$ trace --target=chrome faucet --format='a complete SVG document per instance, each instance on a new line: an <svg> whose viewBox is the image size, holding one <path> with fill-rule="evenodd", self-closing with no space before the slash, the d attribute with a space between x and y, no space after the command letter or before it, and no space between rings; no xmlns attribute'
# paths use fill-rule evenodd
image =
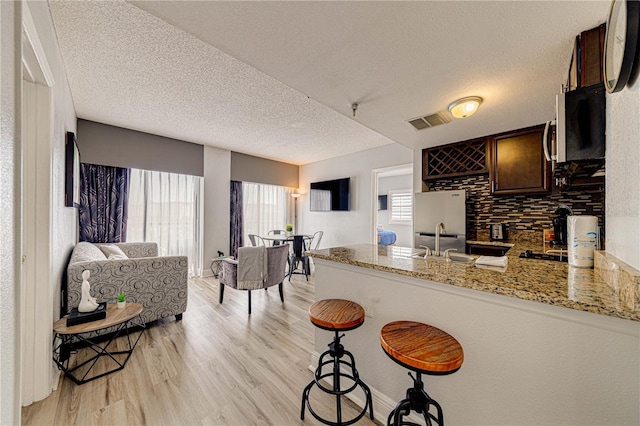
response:
<svg viewBox="0 0 640 426"><path fill-rule="evenodd" d="M432 256L432 252L430 248L429 247L424 245L420 245L420 247L425 248L424 260L425 259L426 259L430 256Z"/></svg>
<svg viewBox="0 0 640 426"><path fill-rule="evenodd" d="M434 255L436 256L440 256L440 234L442 233L446 233L445 225L441 222L436 225L435 236L435 250Z"/></svg>

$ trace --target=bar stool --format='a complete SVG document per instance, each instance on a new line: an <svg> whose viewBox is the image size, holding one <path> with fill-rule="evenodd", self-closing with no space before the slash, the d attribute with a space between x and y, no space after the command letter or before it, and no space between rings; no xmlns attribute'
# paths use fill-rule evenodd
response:
<svg viewBox="0 0 640 426"><path fill-rule="evenodd" d="M425 392L422 380L422 373L430 375L447 375L455 372L461 367L464 357L462 347L456 339L447 333L435 327L423 323L408 321L397 321L386 324L380 331L380 341L382 348L388 356L398 364L415 372L415 378L408 372L414 383L413 387L407 390L405 399L399 402L389 415L386 425L416 425L411 422L404 422L402 418L412 410L422 414L428 426L432 425L432 419L440 426L444 426L442 407ZM429 412L432 405L436 408L437 416Z"/></svg>
<svg viewBox="0 0 640 426"><path fill-rule="evenodd" d="M316 419L325 424L333 426L344 425L350 425L361 419L369 407L370 419L374 419L371 393L369 388L359 377L354 358L350 352L345 350L340 341L344 334L338 334L343 331L353 330L363 324L365 317L364 309L358 304L351 301L339 299L326 299L314 303L309 309L309 316L312 323L319 328L336 332L333 341L328 345L329 349L320 356L313 380L304 389L302 399L301 420L304 420L305 405ZM309 394L314 385L324 392L336 396L336 404L337 418L335 422L323 418L312 409L309 399ZM341 408L341 397L355 390L359 386L363 391L367 400L361 412L352 419L343 422ZM346 389L341 389L340 377L350 380L353 384ZM332 377L333 384L331 388L327 387L321 383L321 379ZM333 366L330 372L323 373L323 368L329 365ZM346 368L344 372L339 369L341 365ZM346 356L348 360L341 359Z"/></svg>

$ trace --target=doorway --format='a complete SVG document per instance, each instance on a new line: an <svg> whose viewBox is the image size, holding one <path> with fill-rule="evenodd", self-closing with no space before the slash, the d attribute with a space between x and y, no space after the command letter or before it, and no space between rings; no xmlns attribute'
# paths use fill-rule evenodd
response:
<svg viewBox="0 0 640 426"><path fill-rule="evenodd" d="M413 199L413 164L400 165L372 170L372 244L379 244L380 227L383 231L390 231L384 233L385 241L380 241L381 244L387 244L395 237L395 245L407 247L413 247L412 224L412 218L413 208L411 204ZM408 200L409 205L405 204Z"/></svg>

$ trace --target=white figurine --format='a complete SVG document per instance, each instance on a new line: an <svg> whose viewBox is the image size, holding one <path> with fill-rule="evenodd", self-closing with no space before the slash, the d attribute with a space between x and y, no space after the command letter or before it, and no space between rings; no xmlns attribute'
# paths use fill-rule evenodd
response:
<svg viewBox="0 0 640 426"><path fill-rule="evenodd" d="M90 276L90 270L85 270L82 274L83 279L82 286L82 292L81 299L80 303L78 307L78 311L83 313L95 311L99 305L97 302L96 298L91 297L90 290L90 285L88 279Z"/></svg>

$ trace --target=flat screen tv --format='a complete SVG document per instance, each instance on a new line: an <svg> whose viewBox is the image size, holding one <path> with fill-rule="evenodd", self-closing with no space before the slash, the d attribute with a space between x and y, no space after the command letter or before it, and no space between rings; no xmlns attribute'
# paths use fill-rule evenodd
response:
<svg viewBox="0 0 640 426"><path fill-rule="evenodd" d="M387 210L388 196L389 195L379 195L378 198L378 210Z"/></svg>
<svg viewBox="0 0 640 426"><path fill-rule="evenodd" d="M310 211L350 211L350 178L343 178L334 180L311 183L310 188Z"/></svg>

